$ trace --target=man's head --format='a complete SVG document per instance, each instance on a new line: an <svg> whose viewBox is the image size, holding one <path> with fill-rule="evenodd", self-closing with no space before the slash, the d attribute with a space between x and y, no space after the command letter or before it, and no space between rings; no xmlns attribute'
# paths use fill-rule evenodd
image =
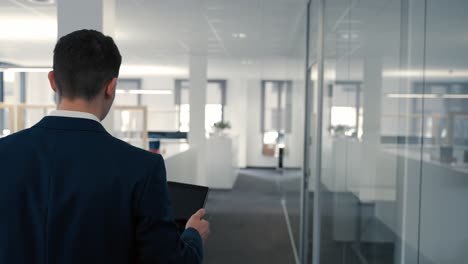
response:
<svg viewBox="0 0 468 264"><path fill-rule="evenodd" d="M99 118L104 118L111 106L115 96L116 80L118 76L122 58L118 49L112 38L94 30L80 30L71 33L59 39L54 49L53 66L53 72L49 73L49 78L53 90L57 92L61 102L65 100L69 102L82 102L92 103L100 105L103 116Z"/></svg>

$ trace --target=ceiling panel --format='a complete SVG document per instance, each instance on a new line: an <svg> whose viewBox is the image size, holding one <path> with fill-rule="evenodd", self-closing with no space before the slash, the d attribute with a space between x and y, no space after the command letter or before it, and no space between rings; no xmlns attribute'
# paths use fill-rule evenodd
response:
<svg viewBox="0 0 468 264"><path fill-rule="evenodd" d="M186 63L190 51L196 47L206 47L210 59L230 59L242 61L281 56L287 56L294 44L290 39L297 26L297 17L305 12L305 0L205 0L173 0L169 1L157 0L116 0L117 5L116 40L124 55L125 62L131 64L157 64ZM0 60L27 65L50 65L53 46L55 42L55 36L44 39L0 40ZM43 23L37 30L46 32L56 26L56 5L45 6L31 3L26 0L0 0L0 24L7 16L20 20L27 18L32 28ZM236 38L235 34L245 34L246 38ZM8 25L11 29L16 25Z"/></svg>

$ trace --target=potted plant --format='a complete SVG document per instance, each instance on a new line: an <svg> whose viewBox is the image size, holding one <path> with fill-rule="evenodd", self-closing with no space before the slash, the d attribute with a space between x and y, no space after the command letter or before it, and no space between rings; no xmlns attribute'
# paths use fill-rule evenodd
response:
<svg viewBox="0 0 468 264"><path fill-rule="evenodd" d="M213 127L214 135L221 136L221 135L225 135L225 130L227 130L231 128L231 126L229 122L227 121L220 121L218 122L213 124Z"/></svg>

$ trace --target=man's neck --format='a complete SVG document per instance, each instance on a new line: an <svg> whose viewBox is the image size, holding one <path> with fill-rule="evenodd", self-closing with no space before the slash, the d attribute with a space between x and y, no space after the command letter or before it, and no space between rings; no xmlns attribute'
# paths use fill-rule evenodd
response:
<svg viewBox="0 0 468 264"><path fill-rule="evenodd" d="M102 120L102 111L91 102L88 102L82 99L78 99L72 100L64 99L62 98L59 103L57 107L57 110L71 111L84 112L89 113L94 115L99 118L98 119Z"/></svg>

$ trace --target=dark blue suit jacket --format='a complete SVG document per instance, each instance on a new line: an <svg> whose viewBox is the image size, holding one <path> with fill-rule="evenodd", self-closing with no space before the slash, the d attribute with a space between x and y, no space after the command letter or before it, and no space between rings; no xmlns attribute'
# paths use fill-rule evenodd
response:
<svg viewBox="0 0 468 264"><path fill-rule="evenodd" d="M161 156L134 147L113 137L96 121L86 119L59 117L46 117L33 127L0 140L0 264L84 264L175 263L201 263L203 251L201 237L195 229L189 229L179 235L173 220L168 194L164 162Z"/></svg>

